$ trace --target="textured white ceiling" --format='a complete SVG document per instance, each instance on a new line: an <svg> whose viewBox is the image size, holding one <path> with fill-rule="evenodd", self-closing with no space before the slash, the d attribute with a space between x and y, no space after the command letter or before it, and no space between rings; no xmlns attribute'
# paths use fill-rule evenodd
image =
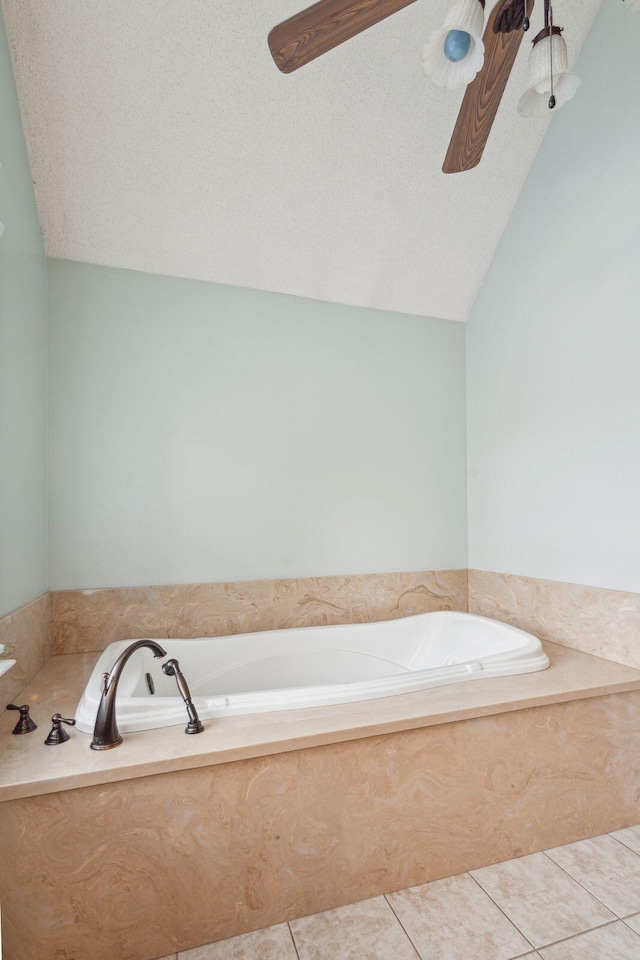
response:
<svg viewBox="0 0 640 960"><path fill-rule="evenodd" d="M271 26L309 4L307 0L2 0L13 59L47 252L52 256L271 290L320 299L464 321L545 131L547 120L523 121L516 112L528 52L523 45L481 165L467 174L444 176L441 167L462 94L434 89L421 75L420 52L426 35L442 21L451 0L421 0L288 77L278 73L265 42ZM556 21L564 25L573 60L595 15L600 0L556 0ZM542 16L539 0L531 35Z"/></svg>

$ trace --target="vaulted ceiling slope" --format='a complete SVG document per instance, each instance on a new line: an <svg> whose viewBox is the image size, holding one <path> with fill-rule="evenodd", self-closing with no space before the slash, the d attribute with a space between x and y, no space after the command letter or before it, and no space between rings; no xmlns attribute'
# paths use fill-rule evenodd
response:
<svg viewBox="0 0 640 960"><path fill-rule="evenodd" d="M442 22L451 0L420 0L289 77L277 71L266 44L269 28L309 4L303 0L114 0L104 4L81 0L2 0L47 252L51 256L288 293L301 296L461 321L465 320L547 126L547 119L524 121L515 110L524 80L528 44L523 44L481 165L469 173L446 177L440 170L463 93L434 89L421 74L420 53L426 36ZM593 19L600 0L556 0L556 21L563 23L574 60ZM532 26L542 19L540 2Z"/></svg>

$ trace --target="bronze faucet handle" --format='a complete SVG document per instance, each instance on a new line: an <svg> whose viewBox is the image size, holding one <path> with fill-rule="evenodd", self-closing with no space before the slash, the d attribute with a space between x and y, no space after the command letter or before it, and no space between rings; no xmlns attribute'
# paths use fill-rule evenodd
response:
<svg viewBox="0 0 640 960"><path fill-rule="evenodd" d="M27 703L20 706L9 704L6 709L20 712L20 717L12 733L16 735L25 734L37 729L37 725L29 715L30 707Z"/></svg>
<svg viewBox="0 0 640 960"><path fill-rule="evenodd" d="M57 745L70 739L70 734L61 727L62 723L72 726L76 724L76 720L71 718L63 718L59 713L52 715L52 728L44 742L47 745Z"/></svg>

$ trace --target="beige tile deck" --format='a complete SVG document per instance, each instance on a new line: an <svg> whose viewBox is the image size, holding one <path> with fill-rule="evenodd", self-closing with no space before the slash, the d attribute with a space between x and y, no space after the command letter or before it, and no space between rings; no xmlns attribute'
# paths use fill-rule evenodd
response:
<svg viewBox="0 0 640 960"><path fill-rule="evenodd" d="M619 917L625 917L640 911L640 856L612 836L601 836L548 850L547 855L573 878L585 887L607 907Z"/></svg>
<svg viewBox="0 0 640 960"><path fill-rule="evenodd" d="M476 882L467 873L405 890L388 896L389 903L421 955L432 960L508 960L531 951L531 945L518 931Z"/></svg>
<svg viewBox="0 0 640 960"><path fill-rule="evenodd" d="M0 710L0 800L9 800L174 771L197 768L306 748L438 725L451 721L490 716L527 708L640 690L640 671L547 642L545 648L550 660L550 669L511 677L494 677L467 683L455 683L420 692L341 705L339 711L330 706L262 713L257 727L254 714L226 717L206 723L203 735L185 738L181 725L127 734L127 749L108 751L97 759L88 748L90 735L74 731L61 756L56 755L43 764L29 737L11 737L13 715ZM20 695L21 701L37 704L37 722L43 722L55 712L72 717L98 654L89 653L52 657Z"/></svg>
<svg viewBox="0 0 640 960"><path fill-rule="evenodd" d="M297 956L288 924L285 923L225 940L209 945L178 953L178 960L297 960Z"/></svg>
<svg viewBox="0 0 640 960"><path fill-rule="evenodd" d="M614 915L542 852L477 870L471 874L531 943L536 948L585 931L614 919Z"/></svg>
<svg viewBox="0 0 640 960"><path fill-rule="evenodd" d="M291 922L291 928L300 960L391 960L418 960L418 955L383 896Z"/></svg>
<svg viewBox="0 0 640 960"><path fill-rule="evenodd" d="M638 960L640 956L640 938L622 922L617 922L582 934L578 936L554 945L548 946L540 950L540 954L543 960Z"/></svg>

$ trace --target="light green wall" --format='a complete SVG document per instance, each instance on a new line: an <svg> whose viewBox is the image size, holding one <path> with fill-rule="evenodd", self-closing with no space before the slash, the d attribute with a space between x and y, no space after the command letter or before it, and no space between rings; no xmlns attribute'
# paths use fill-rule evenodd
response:
<svg viewBox="0 0 640 960"><path fill-rule="evenodd" d="M51 587L57 589L429 569L466 566L464 327L460 324L368 310L219 285L55 260L49 262L50 368L50 505Z"/></svg>
<svg viewBox="0 0 640 960"><path fill-rule="evenodd" d="M47 588L46 404L47 388L46 304L46 264L8 48L0 9L0 216L6 228L0 240L0 617L44 593Z"/></svg>
<svg viewBox="0 0 640 960"><path fill-rule="evenodd" d="M575 67L583 82L576 98L555 117L532 168L472 312L467 337L468 376L469 558L472 567L640 592L640 82L640 21L618 0L604 3Z"/></svg>

